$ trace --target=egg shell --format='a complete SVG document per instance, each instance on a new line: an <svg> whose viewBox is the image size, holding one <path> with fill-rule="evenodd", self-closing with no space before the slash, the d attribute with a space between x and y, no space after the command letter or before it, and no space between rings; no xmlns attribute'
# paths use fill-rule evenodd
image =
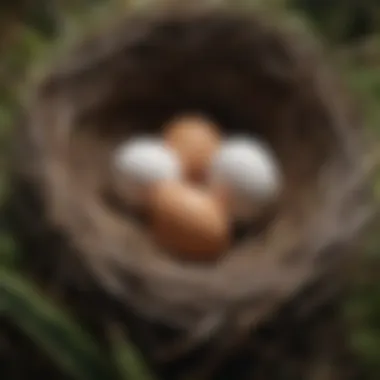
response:
<svg viewBox="0 0 380 380"><path fill-rule="evenodd" d="M178 179L182 177L182 170L180 162L176 154L167 147L161 140L152 138L137 138L122 144L114 153L115 180L118 191L128 203L135 204L142 204L146 197L146 193L153 184L163 180Z"/></svg>
<svg viewBox="0 0 380 380"><path fill-rule="evenodd" d="M187 177L194 180L202 180L204 177L214 154L218 150L221 143L221 135L218 127L216 124L204 117L194 115L190 115L177 118L168 123L164 128L163 137L165 141L179 156L184 168Z"/></svg>
<svg viewBox="0 0 380 380"><path fill-rule="evenodd" d="M281 185L281 177L278 163L274 155L267 145L257 140L245 138L236 138L225 142L213 159L209 175L210 183L218 184L218 186L224 186L230 190L236 198L241 198L245 201L249 200L253 203L266 202L274 198L278 195Z"/></svg>
<svg viewBox="0 0 380 380"><path fill-rule="evenodd" d="M152 190L150 201L150 208L152 215L152 229L157 242L172 254L181 259L197 261L214 260L220 256L228 246L230 239L230 229L229 220L219 202L209 194L201 190L179 182L165 182L158 185Z"/></svg>

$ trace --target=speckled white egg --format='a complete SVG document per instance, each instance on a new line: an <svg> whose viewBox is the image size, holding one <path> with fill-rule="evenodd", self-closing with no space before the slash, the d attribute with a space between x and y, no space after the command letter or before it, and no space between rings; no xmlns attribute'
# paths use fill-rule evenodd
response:
<svg viewBox="0 0 380 380"><path fill-rule="evenodd" d="M114 163L117 173L118 189L124 192L124 198L128 201L135 203L140 203L145 193L151 186L160 181L165 180L176 180L181 178L182 174L181 164L176 154L159 139L147 138L140 138L131 140L123 144L116 149L114 156Z"/></svg>
<svg viewBox="0 0 380 380"><path fill-rule="evenodd" d="M276 198L281 187L281 175L278 163L274 154L267 145L258 140L245 138L244 137L231 139L225 142L215 156L211 165L210 176L211 183L218 186L226 191L232 199L237 216L248 217L255 214L258 208Z"/></svg>

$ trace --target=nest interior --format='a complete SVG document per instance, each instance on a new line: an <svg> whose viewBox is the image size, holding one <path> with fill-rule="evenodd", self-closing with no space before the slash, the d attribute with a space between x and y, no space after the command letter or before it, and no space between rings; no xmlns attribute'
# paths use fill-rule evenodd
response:
<svg viewBox="0 0 380 380"><path fill-rule="evenodd" d="M16 140L15 176L19 231L26 243L28 268L33 268L37 278L59 292L69 288L87 305L113 301L133 319L142 319L179 330L185 334L205 338L227 326L232 332L236 326L252 329L292 300L312 283L333 272L334 280L322 280L323 288L338 280L338 272L365 217L361 193L365 183L361 163L361 124L334 77L323 64L319 50L313 43L255 15L212 10L206 11L166 12L152 15L134 16L81 43L47 74L33 91L27 113ZM216 265L198 266L175 262L161 252L148 235L120 205L111 207L104 194L112 185L109 174L110 157L118 144L132 136L159 132L169 118L183 112L203 112L216 120L226 135L242 134L259 137L269 143L279 159L285 180L284 191L274 213L259 231L254 225Z"/></svg>

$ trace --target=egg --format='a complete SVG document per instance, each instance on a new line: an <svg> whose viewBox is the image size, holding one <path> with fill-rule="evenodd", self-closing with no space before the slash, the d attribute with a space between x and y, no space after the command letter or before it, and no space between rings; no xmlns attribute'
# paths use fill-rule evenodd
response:
<svg viewBox="0 0 380 380"><path fill-rule="evenodd" d="M180 179L182 176L182 168L179 160L175 152L169 149L161 140L152 138L136 138L121 145L114 153L114 161L116 184L119 192L127 202L137 205L142 203L145 199L147 192L152 185L163 180L169 180Z"/></svg>
<svg viewBox="0 0 380 380"><path fill-rule="evenodd" d="M217 125L206 118L195 115L189 115L176 118L170 122L164 127L163 136L165 141L178 155L183 165L185 173L188 178L195 180L202 180L205 174L213 156L219 148L221 141L221 136L219 131Z"/></svg>
<svg viewBox="0 0 380 380"><path fill-rule="evenodd" d="M274 154L268 146L262 142L258 140L240 137L231 139L225 142L214 157L210 168L209 177L210 184L213 189L219 191L230 204L231 213L238 219L245 219L256 216L259 213L263 206L275 200L279 194L282 182L279 165Z"/></svg>
<svg viewBox="0 0 380 380"><path fill-rule="evenodd" d="M193 261L207 261L217 259L224 251L228 247L230 236L229 218L217 200L205 191L180 182L167 181L158 184L150 194L150 205L153 236L159 244L177 258Z"/></svg>

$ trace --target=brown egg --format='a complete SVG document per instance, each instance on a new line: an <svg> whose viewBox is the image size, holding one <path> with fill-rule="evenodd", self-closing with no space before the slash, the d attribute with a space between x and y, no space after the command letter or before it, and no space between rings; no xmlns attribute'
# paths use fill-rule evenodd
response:
<svg viewBox="0 0 380 380"><path fill-rule="evenodd" d="M227 247L229 242L229 223L227 215L223 211L223 209L218 201L208 194L200 189L176 182L166 182L156 186L152 191L150 201L150 205L152 216L152 223L153 233L158 243L175 255L182 259L195 260L210 260L217 259Z"/></svg>
<svg viewBox="0 0 380 380"><path fill-rule="evenodd" d="M219 148L221 141L220 133L216 124L203 117L194 115L180 117L170 122L164 129L163 137L167 144L177 153L181 160L186 174L190 179L197 180L203 179L209 164L214 154Z"/></svg>

